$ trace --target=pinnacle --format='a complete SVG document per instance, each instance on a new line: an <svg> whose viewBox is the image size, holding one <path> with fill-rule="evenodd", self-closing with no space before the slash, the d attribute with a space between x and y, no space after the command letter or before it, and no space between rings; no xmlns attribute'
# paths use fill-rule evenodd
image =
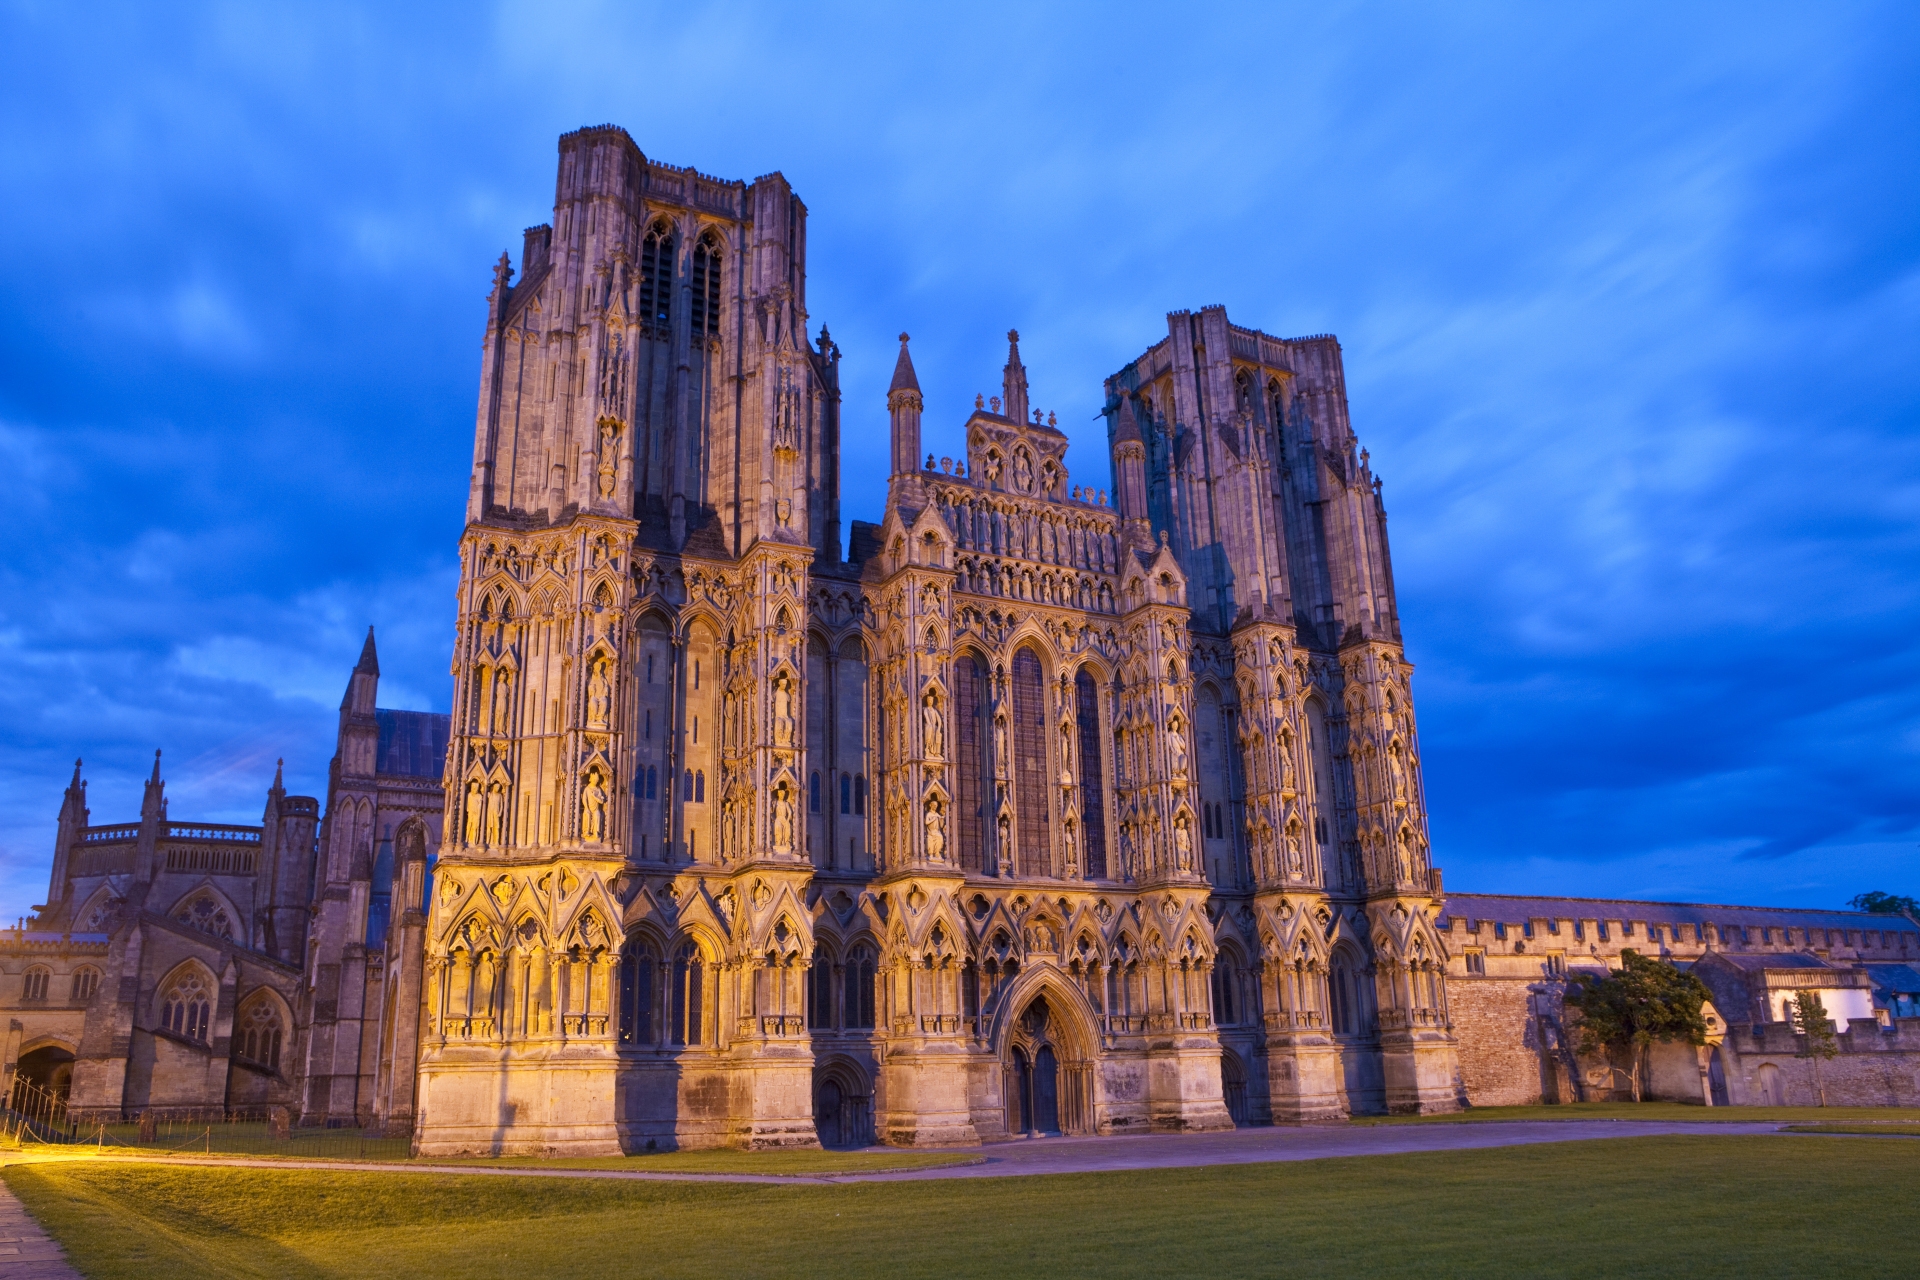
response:
<svg viewBox="0 0 1920 1280"><path fill-rule="evenodd" d="M901 345L892 380L889 387L889 395L902 391L921 392L908 349L909 336L903 331L899 336Z"/></svg>
<svg viewBox="0 0 1920 1280"><path fill-rule="evenodd" d="M374 629L370 624L360 657L354 672L369 674L378 677L379 671L374 635Z"/></svg>

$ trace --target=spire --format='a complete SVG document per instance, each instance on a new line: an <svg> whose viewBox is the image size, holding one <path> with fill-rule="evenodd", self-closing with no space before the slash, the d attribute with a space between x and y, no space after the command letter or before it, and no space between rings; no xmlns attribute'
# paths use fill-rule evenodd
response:
<svg viewBox="0 0 1920 1280"><path fill-rule="evenodd" d="M1018 345L1019 333L1010 329L1007 335L1009 343L1009 357L1003 372L1003 407L1005 416L1017 423L1024 423L1028 416L1028 388L1026 371L1022 363Z"/></svg>
<svg viewBox="0 0 1920 1280"><path fill-rule="evenodd" d="M360 658L354 669L356 673L370 674L376 677L380 674L374 636L374 628L370 625Z"/></svg>
<svg viewBox="0 0 1920 1280"><path fill-rule="evenodd" d="M154 762L149 782L150 786L161 784L161 757L162 753L160 749L156 749Z"/></svg>
<svg viewBox="0 0 1920 1280"><path fill-rule="evenodd" d="M279 758L276 762L276 774L271 789L276 792L284 792L283 778L284 758Z"/></svg>
<svg viewBox="0 0 1920 1280"><path fill-rule="evenodd" d="M920 389L908 349L909 335L903 331L899 336L900 349L889 388L889 397L898 392L909 391L918 394Z"/></svg>
<svg viewBox="0 0 1920 1280"><path fill-rule="evenodd" d="M157 748L151 775L145 786L142 808L142 817L143 823L149 820L164 822L166 811L166 802L164 792L164 783L161 776L161 752Z"/></svg>
<svg viewBox="0 0 1920 1280"><path fill-rule="evenodd" d="M1132 396L1123 394L1120 403L1114 439L1116 445L1124 443L1145 443L1136 417L1132 407Z"/></svg>

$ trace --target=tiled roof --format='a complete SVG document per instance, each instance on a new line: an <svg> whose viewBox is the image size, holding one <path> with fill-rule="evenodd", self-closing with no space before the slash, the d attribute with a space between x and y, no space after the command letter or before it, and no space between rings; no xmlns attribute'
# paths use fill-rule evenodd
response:
<svg viewBox="0 0 1920 1280"><path fill-rule="evenodd" d="M1803 952L1795 952L1764 954L1716 952L1720 961L1747 972L1759 972L1769 970L1804 969L1839 969L1814 955Z"/></svg>
<svg viewBox="0 0 1920 1280"><path fill-rule="evenodd" d="M1875 986L1887 990L1909 993L1920 993L1920 971L1908 964L1888 963L1877 963L1863 965Z"/></svg>
<svg viewBox="0 0 1920 1280"><path fill-rule="evenodd" d="M1444 899L1442 922L1455 918L1523 924L1529 919L1644 921L1660 924L1714 924L1724 926L1859 929L1920 933L1920 928L1904 917L1842 910L1801 909L1712 904L1463 893L1447 893Z"/></svg>
<svg viewBox="0 0 1920 1280"><path fill-rule="evenodd" d="M450 729L450 716L428 712L376 709L379 734L376 758L376 771L380 774L439 779L444 771L447 745Z"/></svg>

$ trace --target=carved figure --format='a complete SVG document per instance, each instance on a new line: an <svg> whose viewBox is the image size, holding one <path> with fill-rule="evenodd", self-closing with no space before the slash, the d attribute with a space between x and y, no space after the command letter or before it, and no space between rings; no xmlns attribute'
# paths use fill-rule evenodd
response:
<svg viewBox="0 0 1920 1280"><path fill-rule="evenodd" d="M925 833L925 847L928 860L936 862L944 860L946 840L946 822L943 810L938 796L928 796L923 822Z"/></svg>
<svg viewBox="0 0 1920 1280"><path fill-rule="evenodd" d="M587 693L588 725L602 728L607 725L611 702L611 686L607 674L608 661L603 657L593 663L589 677Z"/></svg>
<svg viewBox="0 0 1920 1280"><path fill-rule="evenodd" d="M1174 840L1177 868L1182 871L1191 871L1193 867L1193 852L1191 835L1189 825L1184 816L1176 821L1174 828Z"/></svg>
<svg viewBox="0 0 1920 1280"><path fill-rule="evenodd" d="M504 819L504 792L500 783L496 782L488 790L485 797L486 809L486 843L490 846L498 846L502 844L502 831Z"/></svg>
<svg viewBox="0 0 1920 1280"><path fill-rule="evenodd" d="M773 845L776 853L784 854L792 852L794 840L794 820L793 807L786 784L782 782L776 791L773 803Z"/></svg>
<svg viewBox="0 0 1920 1280"><path fill-rule="evenodd" d="M1407 780L1400 745L1396 743L1389 747L1388 756L1392 795L1397 800L1404 800L1407 792Z"/></svg>
<svg viewBox="0 0 1920 1280"><path fill-rule="evenodd" d="M1169 725L1167 737L1172 773L1177 777L1184 777L1188 771L1188 742L1181 723L1176 717Z"/></svg>
<svg viewBox="0 0 1920 1280"><path fill-rule="evenodd" d="M479 845L483 820L485 803L481 783L476 779L469 782L465 807L465 843L470 846Z"/></svg>
<svg viewBox="0 0 1920 1280"><path fill-rule="evenodd" d="M776 744L784 746L791 745L794 738L794 723L792 686L790 678L783 672L775 681L773 692L773 714Z"/></svg>
<svg viewBox="0 0 1920 1280"><path fill-rule="evenodd" d="M923 738L927 757L931 759L944 759L944 717L937 697L930 691L923 703Z"/></svg>
<svg viewBox="0 0 1920 1280"><path fill-rule="evenodd" d="M1002 716L994 719L994 765L996 777L1007 777L1008 758L1007 739L1008 732L1006 718Z"/></svg>
<svg viewBox="0 0 1920 1280"><path fill-rule="evenodd" d="M1024 493L1031 491L1033 483L1033 468L1026 452L1023 448L1014 454L1013 484L1017 491Z"/></svg>
<svg viewBox="0 0 1920 1280"><path fill-rule="evenodd" d="M602 783L600 771L595 767L589 773L581 795L581 839L587 843L599 843L604 839L605 827L605 809L608 795Z"/></svg>

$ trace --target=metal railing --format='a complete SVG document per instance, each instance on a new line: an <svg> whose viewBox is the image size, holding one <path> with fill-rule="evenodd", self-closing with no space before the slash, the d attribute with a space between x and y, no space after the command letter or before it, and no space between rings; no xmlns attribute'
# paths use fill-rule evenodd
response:
<svg viewBox="0 0 1920 1280"><path fill-rule="evenodd" d="M410 1140L352 1127L295 1127L284 1108L237 1110L182 1109L145 1112L135 1121L88 1120L71 1115L66 1097L24 1081L17 1081L0 1112L0 1145L16 1148L93 1146L103 1151L394 1161L410 1158Z"/></svg>

